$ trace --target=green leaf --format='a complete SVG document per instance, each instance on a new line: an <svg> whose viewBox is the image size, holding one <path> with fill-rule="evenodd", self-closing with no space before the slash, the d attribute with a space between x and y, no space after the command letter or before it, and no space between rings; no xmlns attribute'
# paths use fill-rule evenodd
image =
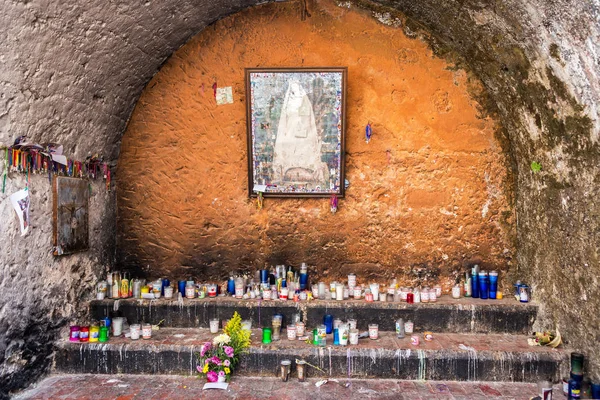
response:
<svg viewBox="0 0 600 400"><path fill-rule="evenodd" d="M531 164L531 170L535 173L540 172L542 167L541 164L535 161L534 160Z"/></svg>

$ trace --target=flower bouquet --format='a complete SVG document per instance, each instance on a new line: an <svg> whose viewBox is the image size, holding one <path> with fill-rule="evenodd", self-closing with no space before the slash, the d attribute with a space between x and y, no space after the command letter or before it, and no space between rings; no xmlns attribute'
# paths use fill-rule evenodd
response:
<svg viewBox="0 0 600 400"><path fill-rule="evenodd" d="M198 359L197 371L206 378L208 382L224 382L229 381L232 372L239 360L239 356L250 344L250 331L242 329L240 316L236 311L233 316L224 328L224 333L215 337L212 342L205 342L202 346L200 351L197 355Z"/></svg>

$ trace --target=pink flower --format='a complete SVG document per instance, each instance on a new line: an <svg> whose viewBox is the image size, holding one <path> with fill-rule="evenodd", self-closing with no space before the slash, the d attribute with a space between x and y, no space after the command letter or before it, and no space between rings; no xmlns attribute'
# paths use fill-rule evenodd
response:
<svg viewBox="0 0 600 400"><path fill-rule="evenodd" d="M214 364L219 366L221 365L221 361L218 357L214 356L208 360L210 360L210 362L214 363Z"/></svg>
<svg viewBox="0 0 600 400"><path fill-rule="evenodd" d="M225 377L225 372L223 371L219 371L218 374L219 377Z"/></svg>
<svg viewBox="0 0 600 400"><path fill-rule="evenodd" d="M202 345L200 353L200 354L202 358L211 347L211 343L210 342L206 342Z"/></svg>
<svg viewBox="0 0 600 400"><path fill-rule="evenodd" d="M202 373L202 367L199 365L197 365L197 371L200 373Z"/></svg>
<svg viewBox="0 0 600 400"><path fill-rule="evenodd" d="M207 376L207 379L211 382L216 382L218 379L217 373L213 371L209 371L206 376Z"/></svg>
<svg viewBox="0 0 600 400"><path fill-rule="evenodd" d="M224 350L226 355L231 358L234 354L234 349L232 347L228 346L224 346Z"/></svg>
<svg viewBox="0 0 600 400"><path fill-rule="evenodd" d="M229 367L231 363L230 362L229 360L225 360L224 359L223 364L225 367Z"/></svg>

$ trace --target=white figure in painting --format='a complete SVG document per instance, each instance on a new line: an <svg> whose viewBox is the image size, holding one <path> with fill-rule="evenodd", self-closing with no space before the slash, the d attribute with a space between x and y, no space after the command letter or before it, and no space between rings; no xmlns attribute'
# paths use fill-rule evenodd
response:
<svg viewBox="0 0 600 400"><path fill-rule="evenodd" d="M310 182L317 184L324 181L324 172L327 168L326 164L321 161L321 142L317 129L313 108L306 92L297 81L291 81L285 95L283 106L281 112L274 149L273 167L276 181L291 184L296 183L300 184Z"/></svg>

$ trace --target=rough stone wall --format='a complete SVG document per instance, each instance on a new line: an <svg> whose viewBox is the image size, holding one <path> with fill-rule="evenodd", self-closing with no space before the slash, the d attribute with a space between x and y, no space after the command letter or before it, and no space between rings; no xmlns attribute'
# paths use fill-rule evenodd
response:
<svg viewBox="0 0 600 400"><path fill-rule="evenodd" d="M597 145L599 120L600 8L598 0L420 0L382 1L376 8L385 21L387 12L398 10L408 14L409 20L402 19L404 31L410 36L434 34L429 39L440 56L454 49L483 82L490 96L489 110L497 109L506 131L505 145L510 149L516 186L517 256L519 272L529 277L546 312L539 326L558 323L564 336L591 358L590 370L600 374L600 349L596 328L600 322L597 315L600 265L598 258L598 202L594 196L599 190ZM199 0L95 3L83 0L29 1L3 0L0 5L0 139L4 143L25 132L37 141L51 140L65 143L68 152L80 158L90 151L101 150L113 162L118 156L121 135L135 103L145 85L169 55L194 34L221 17L252 5L253 1ZM19 343L30 354L30 364L7 362L4 349L0 361L0 394L26 384L42 372L49 349L40 335L18 336ZM46 257L45 248L14 256L1 253L0 264L38 262ZM1 249L14 248L15 241L7 231L0 230ZM571 107L564 107L565 98L574 100L583 109L575 119ZM24 280L15 276L2 274L3 288ZM529 166L534 158L542 164L542 173L533 175ZM20 296L13 303L22 308L29 300ZM35 327L42 333L51 325L44 322ZM0 295L0 309L5 310L7 298ZM6 331L0 331L0 342L7 343ZM58 301L49 307L58 311L63 304ZM43 285L43 278L35 278L36 289ZM9 386L4 384L9 376L15 377ZM75 265L74 257L63 262ZM29 318L24 310L17 317Z"/></svg>
<svg viewBox="0 0 600 400"><path fill-rule="evenodd" d="M394 276L409 284L443 283L448 290L469 263L480 262L484 268L507 270L513 253L512 234L513 214L507 199L506 165L501 149L494 138L495 120L478 116L478 105L468 92L479 94L477 80L432 55L425 42L406 37L401 29L383 25L369 13L323 1L315 4L307 21L300 20L297 3L269 4L228 17L191 40L171 57L143 92L124 136L119 164L118 205L119 267L143 271L149 277L224 279L233 272L277 264L317 266L311 271L314 278L338 279L351 272L386 283ZM267 199L261 211L247 195L246 105L244 79L244 67L324 66L348 66L346 157L346 175L350 185L336 215L329 212L329 199ZM217 106L212 88L214 82L221 86L233 86L234 104ZM363 131L368 120L372 123L374 136L367 145Z"/></svg>
<svg viewBox="0 0 600 400"><path fill-rule="evenodd" d="M114 193L107 192L102 182L93 182L90 200L90 251L55 258L52 254L52 190L47 176L33 176L30 181L31 205L30 209L31 229L27 236L21 237L16 215L8 198L9 195L23 188L25 184L25 176L17 173L9 175L5 194L0 195L0 228L2 256L0 269L0 399L10 391L21 387L26 382L38 376L50 367L53 343L65 325L87 319L86 302L91 299L91 289L114 258L114 237L109 233L114 229L115 221L109 216L114 215Z"/></svg>

